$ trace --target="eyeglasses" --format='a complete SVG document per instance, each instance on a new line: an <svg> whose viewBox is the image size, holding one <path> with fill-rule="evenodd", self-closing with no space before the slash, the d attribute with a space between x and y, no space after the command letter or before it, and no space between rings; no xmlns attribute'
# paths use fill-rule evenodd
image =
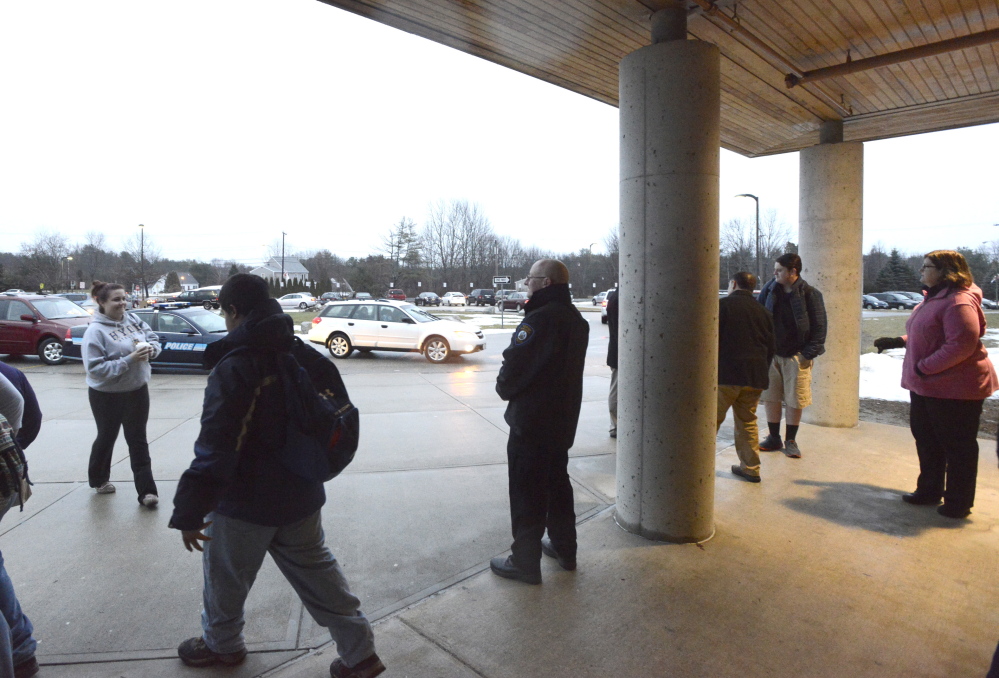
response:
<svg viewBox="0 0 999 678"><path fill-rule="evenodd" d="M934 265L924 265L918 270L923 271L927 269L938 269L938 267Z"/></svg>
<svg viewBox="0 0 999 678"><path fill-rule="evenodd" d="M528 281L532 279L545 279L548 277L546 276L534 276L528 275L525 279L525 281Z"/></svg>

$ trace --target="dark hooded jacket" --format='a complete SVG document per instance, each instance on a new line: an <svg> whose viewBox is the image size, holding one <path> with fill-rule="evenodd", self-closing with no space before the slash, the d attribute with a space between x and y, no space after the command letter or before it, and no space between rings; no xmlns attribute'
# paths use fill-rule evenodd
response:
<svg viewBox="0 0 999 678"><path fill-rule="evenodd" d="M768 387L770 366L776 351L774 328L770 312L758 304L749 290L736 289L729 296L721 298L719 304L719 330L718 383L722 385L746 387L763 390Z"/></svg>
<svg viewBox="0 0 999 678"><path fill-rule="evenodd" d="M496 390L502 399L509 401L505 416L513 434L567 449L573 445L581 404L583 373L590 326L573 305L567 284L547 286L534 293L525 308L525 317L515 330L510 345L503 353L503 364L498 375Z"/></svg>
<svg viewBox="0 0 999 678"><path fill-rule="evenodd" d="M322 483L308 481L288 471L281 461L287 418L285 400L278 381L255 394L266 376L276 371L276 354L289 351L311 376L314 370L333 371L325 377L341 380L334 365L319 353L306 346L293 335L292 321L272 299L248 314L246 321L222 340L209 345L205 353L205 367L212 369L205 392L200 434L195 443L195 458L180 480L174 501L175 509L169 527L184 530L199 529L210 511L259 525L280 526L296 522L319 510L326 501Z"/></svg>
<svg viewBox="0 0 999 678"><path fill-rule="evenodd" d="M796 331L796 337L778 337L777 344L791 344L805 359L813 360L826 351L824 346L827 330L827 318L821 293L799 277L792 285L789 293L789 300ZM776 315L775 308L779 302L777 294L785 294L782 286L772 279L761 288L758 300L773 315L776 332L780 333L783 327Z"/></svg>

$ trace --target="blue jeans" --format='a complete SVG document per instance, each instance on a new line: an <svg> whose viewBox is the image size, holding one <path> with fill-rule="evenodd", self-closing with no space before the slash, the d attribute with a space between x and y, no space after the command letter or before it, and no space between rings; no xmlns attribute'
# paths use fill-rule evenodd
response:
<svg viewBox="0 0 999 678"><path fill-rule="evenodd" d="M31 659L35 653L37 643L33 637L33 627L29 619L23 614L10 579L5 568L2 553L0 551L0 675L13 676L13 667ZM18 494L14 493L11 498L0 506L0 520L11 507L20 503Z"/></svg>
<svg viewBox="0 0 999 678"><path fill-rule="evenodd" d="M359 608L359 600L351 594L345 577L336 559L325 545L319 511L301 521L281 527L262 526L213 513L206 517L212 523L205 531L212 540L204 543L203 561L204 585L202 622L205 643L216 653L240 652L245 646L242 630L244 626L243 604L267 553L269 553L317 623L328 629L340 655L348 666L353 666L374 654L373 633L370 624Z"/></svg>

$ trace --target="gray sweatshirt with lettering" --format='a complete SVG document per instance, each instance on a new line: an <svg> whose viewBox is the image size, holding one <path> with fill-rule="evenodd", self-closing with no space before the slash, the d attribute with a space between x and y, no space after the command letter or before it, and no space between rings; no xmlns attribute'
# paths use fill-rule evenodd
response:
<svg viewBox="0 0 999 678"><path fill-rule="evenodd" d="M147 324L133 314L126 313L122 321L116 321L96 311L84 334L82 346L82 356L86 372L86 382L89 387L102 392L128 392L137 390L149 382L151 374L150 362L146 360L133 361L129 357L139 342L145 341L152 345L155 357L162 351L158 337Z"/></svg>

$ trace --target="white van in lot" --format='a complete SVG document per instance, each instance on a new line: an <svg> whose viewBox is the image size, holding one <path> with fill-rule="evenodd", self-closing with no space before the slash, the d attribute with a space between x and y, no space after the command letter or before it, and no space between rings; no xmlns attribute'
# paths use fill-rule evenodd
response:
<svg viewBox="0 0 999 678"><path fill-rule="evenodd" d="M380 300L354 300L328 303L314 320L307 337L310 342L325 345L334 358L345 359L355 350L366 352L373 350L388 351L421 352L430 362L441 363L453 354L467 354L484 350L486 343L482 331L475 326L458 321L443 320L407 302Z"/></svg>

